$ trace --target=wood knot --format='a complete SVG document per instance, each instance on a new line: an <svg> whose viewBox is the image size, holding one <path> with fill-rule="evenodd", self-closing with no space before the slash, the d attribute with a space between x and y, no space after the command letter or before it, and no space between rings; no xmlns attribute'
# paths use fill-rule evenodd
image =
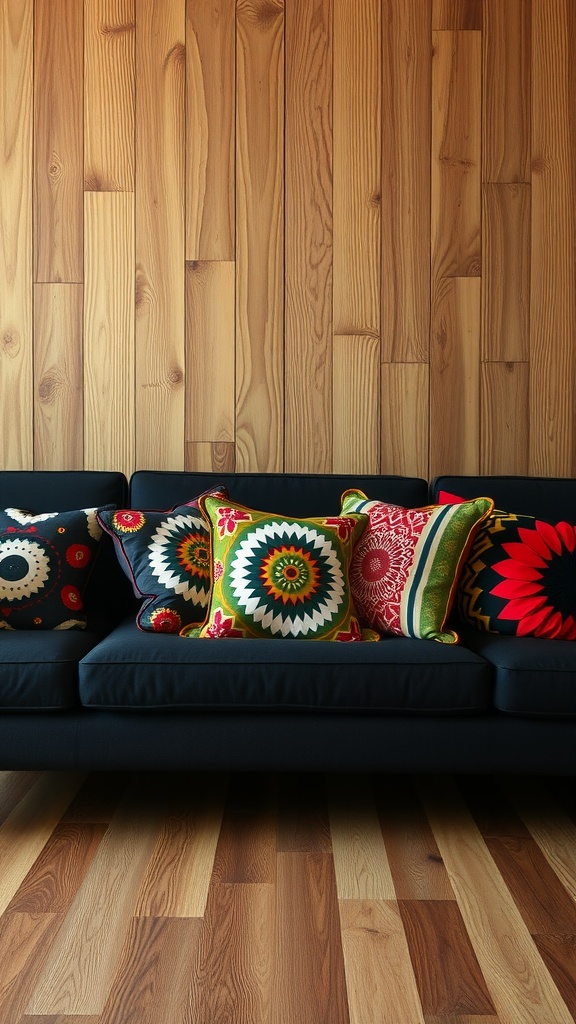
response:
<svg viewBox="0 0 576 1024"><path fill-rule="evenodd" d="M53 374L47 373L41 380L38 387L38 395L41 402L47 404L51 404L54 400L58 390L58 383L56 378Z"/></svg>
<svg viewBox="0 0 576 1024"><path fill-rule="evenodd" d="M18 332L13 329L9 329L4 332L2 339L2 349L9 357L14 357L18 354L20 347L20 337Z"/></svg>
<svg viewBox="0 0 576 1024"><path fill-rule="evenodd" d="M171 47L165 58L163 67L165 71L171 63L178 67L185 68L186 58L186 51L185 46L182 42L178 42Z"/></svg>
<svg viewBox="0 0 576 1024"><path fill-rule="evenodd" d="M183 383L184 377L183 371L178 367L172 367L168 374L168 382L172 385L178 386Z"/></svg>
<svg viewBox="0 0 576 1024"><path fill-rule="evenodd" d="M102 25L100 31L103 36L116 36L128 33L133 32L135 28L134 22L127 22L129 23L115 25L111 24L106 24Z"/></svg>

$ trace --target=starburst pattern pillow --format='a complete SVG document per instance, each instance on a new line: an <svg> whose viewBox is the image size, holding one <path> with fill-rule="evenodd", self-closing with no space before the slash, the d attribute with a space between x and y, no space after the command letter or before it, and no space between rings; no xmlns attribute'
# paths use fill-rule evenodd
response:
<svg viewBox="0 0 576 1024"><path fill-rule="evenodd" d="M492 507L491 499L482 497L457 504L408 509L387 503L369 500L361 490L349 490L342 495L342 513L363 512L369 515L369 525L356 547L350 570L350 583L353 597L361 619L371 627L382 632L450 643L458 642L457 633L445 627L457 586L460 566L475 532Z"/></svg>
<svg viewBox="0 0 576 1024"><path fill-rule="evenodd" d="M0 512L0 629L85 629L87 620L84 611L84 594L98 551L102 532L97 521L97 508L35 514L20 509L8 508Z"/></svg>
<svg viewBox="0 0 576 1024"><path fill-rule="evenodd" d="M297 519L270 514L227 502L212 496L203 496L199 503L211 527L213 585L208 616L201 630L185 629L182 635L207 638L244 637L353 641L362 639L348 584L348 570L354 544L367 524L367 518L361 514L323 518Z"/></svg>
<svg viewBox="0 0 576 1024"><path fill-rule="evenodd" d="M137 625L144 631L178 633L184 625L192 622L201 623L205 617L211 585L210 566L210 536L195 498L188 503L179 505L167 511L126 509L100 513L98 519L103 529L113 538L118 559L133 586L136 596L145 598L136 618ZM224 487L216 490L221 500L226 494Z"/></svg>
<svg viewBox="0 0 576 1024"><path fill-rule="evenodd" d="M576 527L563 521L553 525L528 516L494 511L477 534L462 572L458 594L458 612L463 621L480 629L506 635L530 636L576 640Z"/></svg>

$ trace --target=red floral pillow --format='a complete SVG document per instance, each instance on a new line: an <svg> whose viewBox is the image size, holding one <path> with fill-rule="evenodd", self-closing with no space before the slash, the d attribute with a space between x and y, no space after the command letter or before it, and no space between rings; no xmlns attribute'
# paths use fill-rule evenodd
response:
<svg viewBox="0 0 576 1024"><path fill-rule="evenodd" d="M478 531L461 574L457 602L460 619L482 630L503 634L551 638L576 639L576 527L563 521L554 525L528 516L494 511Z"/></svg>

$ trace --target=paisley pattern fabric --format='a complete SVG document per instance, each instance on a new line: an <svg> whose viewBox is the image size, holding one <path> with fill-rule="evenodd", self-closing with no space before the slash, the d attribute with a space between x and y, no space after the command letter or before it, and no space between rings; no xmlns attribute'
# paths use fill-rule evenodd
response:
<svg viewBox="0 0 576 1024"><path fill-rule="evenodd" d="M354 544L368 521L363 515L308 519L295 519L269 514L207 496L200 499L200 505L211 525L213 570L213 587L208 617L198 635L205 638L228 637L246 637L352 641L362 639L348 584L348 570ZM185 628L183 635L194 635L194 631Z"/></svg>
<svg viewBox="0 0 576 1024"><path fill-rule="evenodd" d="M86 625L86 616L83 610L85 589L96 557L102 532L97 521L97 509L86 509L57 513L43 513L36 515L20 509L8 508L0 512L0 629L83 629Z"/></svg>
<svg viewBox="0 0 576 1024"><path fill-rule="evenodd" d="M369 515L369 525L356 547L350 570L350 583L353 598L362 622L381 632L451 643L458 642L457 634L445 626L457 585L459 568L474 533L492 508L491 498L481 498L453 505L433 506L417 509L407 509L391 504L369 500L361 490L349 490L342 495L342 513L363 512Z"/></svg>
<svg viewBox="0 0 576 1024"><path fill-rule="evenodd" d="M563 522L554 525L525 516L495 510L478 532L463 570L458 593L458 611L463 621L479 629L506 635L530 636L571 640L576 639L576 526Z"/></svg>
<svg viewBox="0 0 576 1024"><path fill-rule="evenodd" d="M120 563L131 581L136 595L146 598L137 615L137 624L143 631L179 633L185 623L200 623L205 619L211 583L209 532L198 508L198 498L167 511L127 509L102 513L98 518L102 528L112 536ZM224 489L217 489L220 500L226 495Z"/></svg>

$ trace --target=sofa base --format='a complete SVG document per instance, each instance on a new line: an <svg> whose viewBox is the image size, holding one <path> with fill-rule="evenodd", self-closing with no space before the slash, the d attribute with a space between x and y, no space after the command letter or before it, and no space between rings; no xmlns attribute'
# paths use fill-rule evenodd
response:
<svg viewBox="0 0 576 1024"><path fill-rule="evenodd" d="M6 713L0 716L0 770L72 770L343 771L400 773L438 773L576 775L576 720L533 719L502 715L438 716L260 713L155 713L89 711L81 709L62 713Z"/></svg>

